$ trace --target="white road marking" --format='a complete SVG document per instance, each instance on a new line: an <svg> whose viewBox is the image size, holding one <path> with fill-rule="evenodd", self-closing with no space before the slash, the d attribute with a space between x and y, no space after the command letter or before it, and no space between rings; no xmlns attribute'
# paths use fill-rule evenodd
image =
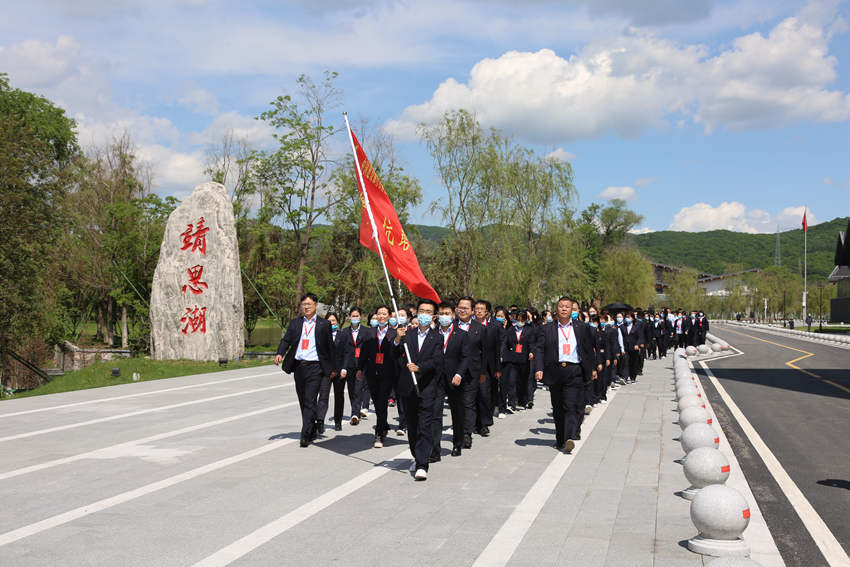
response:
<svg viewBox="0 0 850 567"><path fill-rule="evenodd" d="M60 405L21 411L10 413L0 413L0 419L16 416L74 407L110 401L133 398L202 387L211 385L215 385L267 376L271 376L280 372L279 368L277 372L272 372L232 378L170 388L166 388L139 393L109 397L64 404Z"/></svg>
<svg viewBox="0 0 850 567"><path fill-rule="evenodd" d="M117 420L160 411L164 411L177 408L244 395L292 386L295 384L289 381L288 383L242 391L178 403L139 410L95 419L18 434L4 437L0 437L0 442L3 442L32 437L49 433Z"/></svg>
<svg viewBox="0 0 850 567"><path fill-rule="evenodd" d="M710 380L762 460L769 471L795 510L829 565L836 566L850 566L850 558L822 519L804 495L728 393L705 363L710 361L700 361L701 367L705 370Z"/></svg>
<svg viewBox="0 0 850 567"><path fill-rule="evenodd" d="M193 567L223 567L243 557L252 551L323 510L350 494L376 480L393 469L387 466L376 466L368 471L310 501L281 517L269 523L196 563ZM392 460L410 457L409 449L394 456Z"/></svg>
<svg viewBox="0 0 850 567"><path fill-rule="evenodd" d="M0 481L15 477L90 458L100 458L105 455L130 447L145 443L149 443L205 429L246 418L296 405L297 401L273 406L266 408L198 424L167 432L113 445L106 447L17 469L6 472L0 473Z"/></svg>
<svg viewBox="0 0 850 567"><path fill-rule="evenodd" d="M285 439L272 442L261 447L250 450L146 485L139 488L97 501L5 533L0 534L0 547L89 515L93 514L175 485L274 450L294 442L294 439Z"/></svg>
<svg viewBox="0 0 850 567"><path fill-rule="evenodd" d="M473 564L473 567L498 567L506 565L510 560L563 476L585 443L578 442L571 455L560 452L553 459L519 504L513 511ZM588 439L595 426L618 392L609 390L609 405L597 406L582 426L583 438Z"/></svg>

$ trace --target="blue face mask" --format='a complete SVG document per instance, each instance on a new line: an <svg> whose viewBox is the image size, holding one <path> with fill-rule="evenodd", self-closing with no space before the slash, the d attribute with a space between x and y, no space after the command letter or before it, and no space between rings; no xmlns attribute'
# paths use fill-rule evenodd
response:
<svg viewBox="0 0 850 567"><path fill-rule="evenodd" d="M439 315L438 318L439 325L442 327L447 327L452 324L453 317L450 315Z"/></svg>
<svg viewBox="0 0 850 567"><path fill-rule="evenodd" d="M616 318L617 324L621 324L623 323L623 319L622 317L618 317Z"/></svg>
<svg viewBox="0 0 850 567"><path fill-rule="evenodd" d="M352 317L350 320L352 326L355 327L359 325L360 323L360 318L358 317Z"/></svg>
<svg viewBox="0 0 850 567"><path fill-rule="evenodd" d="M408 322L407 317L403 316L401 316L397 318L397 324L401 326L403 326L407 325Z"/></svg>
<svg viewBox="0 0 850 567"><path fill-rule="evenodd" d="M503 317L495 317L495 320L500 323L504 323L505 322L505 318Z"/></svg>
<svg viewBox="0 0 850 567"><path fill-rule="evenodd" d="M553 319L551 316L547 316L546 318L546 322L549 323L550 323L554 320Z"/></svg>
<svg viewBox="0 0 850 567"><path fill-rule="evenodd" d="M597 328L598 326L598 324L594 322L591 322L589 325L593 328Z"/></svg>
<svg viewBox="0 0 850 567"><path fill-rule="evenodd" d="M370 322L370 326L374 328L378 327L378 320L376 319L371 319Z"/></svg>
<svg viewBox="0 0 850 567"><path fill-rule="evenodd" d="M396 326L398 323L398 322L397 318L393 317L392 316L389 320L389 324L392 326Z"/></svg>
<svg viewBox="0 0 850 567"><path fill-rule="evenodd" d="M433 319L432 315L431 315L423 313L417 316L417 319L420 326L426 326L430 325L433 320Z"/></svg>
<svg viewBox="0 0 850 567"><path fill-rule="evenodd" d="M572 312L571 313L571 319L574 320L578 319L579 313L575 311L574 311Z"/></svg>
<svg viewBox="0 0 850 567"><path fill-rule="evenodd" d="M628 316L625 320L627 324L630 324L632 321L633 320L629 317Z"/></svg>
<svg viewBox="0 0 850 567"><path fill-rule="evenodd" d="M332 324L332 329L333 331L337 331L338 329L338 325L336 324Z"/></svg>
<svg viewBox="0 0 850 567"><path fill-rule="evenodd" d="M515 321L514 325L518 328L520 328L524 327L525 323L526 322L520 321Z"/></svg>

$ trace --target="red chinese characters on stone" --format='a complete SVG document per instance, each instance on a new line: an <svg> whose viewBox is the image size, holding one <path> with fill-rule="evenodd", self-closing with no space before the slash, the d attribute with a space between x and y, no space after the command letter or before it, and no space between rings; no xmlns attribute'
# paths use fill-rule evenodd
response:
<svg viewBox="0 0 850 567"><path fill-rule="evenodd" d="M201 280L204 267L201 265L196 265L187 269L187 273L189 278L189 283L182 286L182 291L185 295L187 289L196 295L203 293L203 288L208 290L208 284Z"/></svg>
<svg viewBox="0 0 850 567"><path fill-rule="evenodd" d="M206 307L199 308L197 305L193 309L187 306L186 311L180 321L180 322L185 324L181 331L184 335L199 332L206 334L206 322L205 318L206 312Z"/></svg>
<svg viewBox="0 0 850 567"><path fill-rule="evenodd" d="M189 223L186 230L180 235L183 239L183 244L181 250L188 250L191 246L191 252L199 251L204 256L206 252L206 235L210 229L204 226L205 222L204 216L200 218L196 224Z"/></svg>

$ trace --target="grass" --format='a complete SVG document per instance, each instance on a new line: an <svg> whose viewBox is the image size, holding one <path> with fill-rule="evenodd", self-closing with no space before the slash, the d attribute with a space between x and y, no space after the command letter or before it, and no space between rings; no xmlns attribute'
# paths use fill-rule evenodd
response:
<svg viewBox="0 0 850 567"><path fill-rule="evenodd" d="M35 389L15 394L11 399L116 385L132 382L132 374L137 371L140 375L140 381L147 381L234 369L270 365L269 359L234 361L220 367L217 362L201 362L188 360L168 361L156 361L144 358L130 358L96 363L86 368L54 378L51 382ZM111 376L111 370L114 366L121 369L121 375L118 379Z"/></svg>

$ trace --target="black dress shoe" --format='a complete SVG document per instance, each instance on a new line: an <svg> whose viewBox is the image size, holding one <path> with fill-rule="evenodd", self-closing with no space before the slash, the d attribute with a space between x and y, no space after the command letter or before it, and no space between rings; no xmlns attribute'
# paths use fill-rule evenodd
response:
<svg viewBox="0 0 850 567"><path fill-rule="evenodd" d="M430 454L428 461L429 463L433 463L440 462L442 457L438 454L432 454L431 456Z"/></svg>
<svg viewBox="0 0 850 567"><path fill-rule="evenodd" d="M454 446L451 452L451 456L455 457L457 456L461 456L462 452L460 447L456 446L455 448Z"/></svg>
<svg viewBox="0 0 850 567"><path fill-rule="evenodd" d="M581 434L579 433L573 437L573 440L581 440Z"/></svg>
<svg viewBox="0 0 850 567"><path fill-rule="evenodd" d="M325 427L323 422L321 421L317 421L316 424L316 429L319 435L324 434L325 430Z"/></svg>
<svg viewBox="0 0 850 567"><path fill-rule="evenodd" d="M484 437L485 437L489 436L490 432L488 427L486 426L482 426L480 430L480 435Z"/></svg>
<svg viewBox="0 0 850 567"><path fill-rule="evenodd" d="M534 402L529 402L526 404L526 408L528 409L532 409L534 404L532 403Z"/></svg>
<svg viewBox="0 0 850 567"><path fill-rule="evenodd" d="M300 440L300 447L307 447L310 443L310 439L305 437L302 437Z"/></svg>
<svg viewBox="0 0 850 567"><path fill-rule="evenodd" d="M318 436L317 430L318 429L314 428L311 433L309 437L309 440L312 441L316 440L316 439Z"/></svg>
<svg viewBox="0 0 850 567"><path fill-rule="evenodd" d="M472 438L470 434L465 434L464 437L463 448L470 449L472 445Z"/></svg>
<svg viewBox="0 0 850 567"><path fill-rule="evenodd" d="M337 431L342 431L342 427L341 423L336 423L334 427L334 430Z"/></svg>

